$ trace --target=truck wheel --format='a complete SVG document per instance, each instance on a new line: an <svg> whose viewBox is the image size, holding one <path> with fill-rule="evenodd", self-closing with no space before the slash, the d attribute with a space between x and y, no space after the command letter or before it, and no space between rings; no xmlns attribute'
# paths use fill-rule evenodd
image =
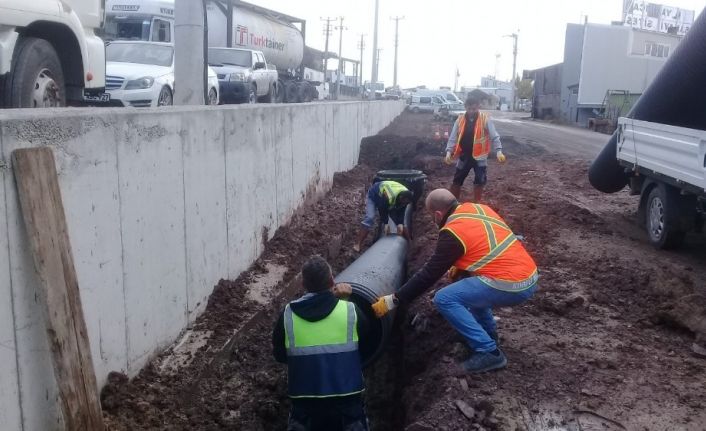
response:
<svg viewBox="0 0 706 431"><path fill-rule="evenodd" d="M173 96L172 92L169 88L168 86L164 86L161 90L159 95L158 97L157 106L172 106L173 104Z"/></svg>
<svg viewBox="0 0 706 431"><path fill-rule="evenodd" d="M276 88L275 86L272 82L269 86L269 90L267 94L258 99L258 102L263 103L275 103L276 97Z"/></svg>
<svg viewBox="0 0 706 431"><path fill-rule="evenodd" d="M647 200L646 226L650 243L655 247L659 249L671 249L680 245L683 241L686 233L681 229L679 211L679 196L676 192L672 192L662 185L658 185L651 190Z"/></svg>
<svg viewBox="0 0 706 431"><path fill-rule="evenodd" d="M411 110L412 113L417 114L420 112L418 107L413 107Z"/></svg>
<svg viewBox="0 0 706 431"><path fill-rule="evenodd" d="M293 82L288 82L285 86L285 99L286 103L300 103L299 96L299 91L297 83Z"/></svg>
<svg viewBox="0 0 706 431"><path fill-rule="evenodd" d="M250 84L247 101L248 104L254 104L258 102L257 93L257 92L256 88L254 84Z"/></svg>
<svg viewBox="0 0 706 431"><path fill-rule="evenodd" d="M18 108L58 107L66 105L66 96L64 76L60 61L56 52L52 45L45 40L31 37L21 38L15 50L12 69L6 82L5 101L5 106Z"/></svg>
<svg viewBox="0 0 706 431"><path fill-rule="evenodd" d="M286 94L285 89L286 88L283 81L281 80L277 80L275 96L276 103L284 103Z"/></svg>
<svg viewBox="0 0 706 431"><path fill-rule="evenodd" d="M209 91L208 96L208 105L214 106L219 104L217 103L219 103L217 91L216 92L215 88L211 88Z"/></svg>

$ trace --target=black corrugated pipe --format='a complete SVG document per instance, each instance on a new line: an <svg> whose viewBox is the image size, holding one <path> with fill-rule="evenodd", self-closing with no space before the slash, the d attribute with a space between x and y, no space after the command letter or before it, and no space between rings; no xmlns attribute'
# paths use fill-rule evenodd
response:
<svg viewBox="0 0 706 431"><path fill-rule="evenodd" d="M394 314L390 313L381 319L376 318L370 305L381 296L391 294L400 288L406 277L406 258L408 246L407 240L398 235L388 235L378 240L355 261L335 278L336 283L347 283L351 284L353 291L351 298L367 316L373 325L370 336L363 340L359 345L364 367L371 364L382 353L393 324Z"/></svg>
<svg viewBox="0 0 706 431"><path fill-rule="evenodd" d="M701 13L687 34L670 56L668 60L655 78L635 104L627 116L634 119L702 130L706 130L706 117L703 106L706 95L706 87L704 79L706 75L706 13ZM623 167L617 162L617 138L615 133L589 168L589 180L593 187L605 193L612 193L620 190L627 184L628 178Z"/></svg>
<svg viewBox="0 0 706 431"><path fill-rule="evenodd" d="M383 351L392 328L395 313L390 313L380 320L374 315L371 305L381 296L392 294L398 290L406 279L406 260L408 248L408 241L399 235L394 234L381 237L355 261L335 278L336 283L348 283L352 286L353 292L351 298L367 316L373 327L370 336L360 342L359 347L363 361L363 367L367 366L374 362ZM413 205L407 205L405 216L405 227L412 231Z"/></svg>

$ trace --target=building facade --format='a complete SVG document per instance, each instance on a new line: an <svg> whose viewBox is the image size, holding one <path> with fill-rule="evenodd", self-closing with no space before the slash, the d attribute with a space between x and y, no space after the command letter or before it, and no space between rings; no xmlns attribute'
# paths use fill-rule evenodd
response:
<svg viewBox="0 0 706 431"><path fill-rule="evenodd" d="M616 93L626 94L625 100L633 100L644 91L655 77L679 43L682 37L678 35L641 30L621 25L583 24L567 24L565 36L564 63L525 73L535 79L535 104L540 104L533 111L539 118L543 118L549 109L558 111L553 117L586 127L590 119L601 115Z"/></svg>

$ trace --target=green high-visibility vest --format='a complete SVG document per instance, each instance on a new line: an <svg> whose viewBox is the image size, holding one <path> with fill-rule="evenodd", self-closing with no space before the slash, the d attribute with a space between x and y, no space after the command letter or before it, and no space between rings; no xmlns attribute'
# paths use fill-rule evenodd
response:
<svg viewBox="0 0 706 431"><path fill-rule="evenodd" d="M354 304L340 299L332 312L322 320L312 322L302 318L292 311L289 303L285 308L284 316L285 336L285 343L288 359L288 377L289 395L293 398L320 398L351 395L362 392L364 387L358 347L357 317Z"/></svg>
<svg viewBox="0 0 706 431"><path fill-rule="evenodd" d="M400 183L393 181L388 180L386 181L382 181L380 185L380 196L386 198L388 202L390 208L394 207L396 203L397 198L400 193L404 191L408 191L407 187Z"/></svg>

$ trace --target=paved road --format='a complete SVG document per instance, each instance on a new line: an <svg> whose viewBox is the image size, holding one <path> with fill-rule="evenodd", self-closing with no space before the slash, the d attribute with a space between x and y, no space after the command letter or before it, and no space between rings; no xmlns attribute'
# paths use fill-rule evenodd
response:
<svg viewBox="0 0 706 431"><path fill-rule="evenodd" d="M512 113L492 111L491 115L498 131L503 136L512 136L517 142L538 145L553 153L561 153L586 159L591 161L601 151L609 139L608 135L598 133L575 127L565 126L531 120L528 113Z"/></svg>

